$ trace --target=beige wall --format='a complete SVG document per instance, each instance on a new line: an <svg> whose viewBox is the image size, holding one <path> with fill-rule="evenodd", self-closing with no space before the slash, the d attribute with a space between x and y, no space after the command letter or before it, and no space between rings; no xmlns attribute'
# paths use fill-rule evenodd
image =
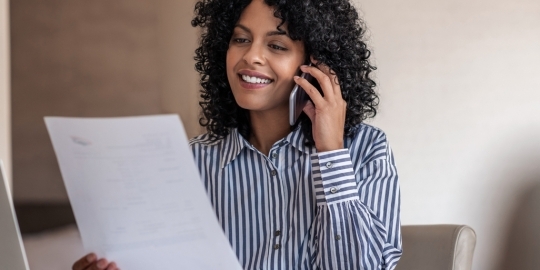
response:
<svg viewBox="0 0 540 270"><path fill-rule="evenodd" d="M507 230L513 221L514 213L524 191L540 180L540 39L540 0L458 0L450 1L417 0L405 1L383 0L359 0L369 28L377 69L376 74L381 96L381 112L373 123L386 131L394 149L401 178L402 196L402 216L404 224L433 223L462 223L471 225L479 234L473 269L482 270L496 269L503 257L503 249L507 241Z"/></svg>
<svg viewBox="0 0 540 270"><path fill-rule="evenodd" d="M190 138L203 132L203 130L198 123L199 113L199 106L197 101L199 96L199 77L194 67L194 52L197 46L198 31L190 25L196 0L160 0L156 2L159 14L157 28L159 40L160 78L161 100L162 109L167 113L178 113L181 117L187 132Z"/></svg>
<svg viewBox="0 0 540 270"><path fill-rule="evenodd" d="M6 0L0 0L0 159L2 159L5 165L8 177L11 181L11 131L10 94L10 78L9 59L10 61L9 52L9 2Z"/></svg>
<svg viewBox="0 0 540 270"><path fill-rule="evenodd" d="M381 112L373 123L386 131L394 149L402 182L402 218L404 224L433 223L462 223L471 225L478 232L478 242L473 269L483 270L495 269L501 258L511 217L523 191L540 179L540 78L537 74L540 69L540 2L536 0L463 0L447 1L419 0L403 1L381 0L361 0L361 6L369 27L381 97ZM102 116L171 112L180 112L191 136L199 132L195 121L198 110L193 101L197 98L193 69L192 55L196 34L187 24L191 16L193 1L162 0L158 3L140 0L120 1L101 1L19 0L12 5L12 20L15 24L13 59L14 99L29 102L25 106L14 104L14 117L27 125L13 124L21 131L14 131L15 184L21 183L16 198L30 200L65 200L63 189L42 120L43 115L61 114ZM40 107L44 103L57 104L45 109ZM25 181L24 170L29 170ZM26 114L29 109L36 114Z"/></svg>
<svg viewBox="0 0 540 270"><path fill-rule="evenodd" d="M190 25L192 2L165 0L156 1L142 0L97 1L29 0L13 1L11 8L12 48L14 196L16 201L66 201L67 197L60 175L56 159L43 120L45 115L72 116L119 116L170 113L179 113L184 121L188 135L192 136L199 133L197 121L197 79L192 56L196 42L196 34Z"/></svg>

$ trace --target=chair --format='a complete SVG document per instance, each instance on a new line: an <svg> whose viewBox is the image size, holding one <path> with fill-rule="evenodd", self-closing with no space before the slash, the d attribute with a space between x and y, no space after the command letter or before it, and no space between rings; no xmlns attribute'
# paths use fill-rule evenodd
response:
<svg viewBox="0 0 540 270"><path fill-rule="evenodd" d="M403 254L395 270L471 270L473 255L476 242L476 235L473 229L465 225L410 225L406 226L402 226L402 237Z"/></svg>

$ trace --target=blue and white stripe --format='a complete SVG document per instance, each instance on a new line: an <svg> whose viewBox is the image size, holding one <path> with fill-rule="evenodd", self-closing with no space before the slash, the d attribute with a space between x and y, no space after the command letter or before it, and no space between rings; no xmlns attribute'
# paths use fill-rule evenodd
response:
<svg viewBox="0 0 540 270"><path fill-rule="evenodd" d="M388 145L385 134L381 130L362 123L355 137L345 139L345 149L327 152L317 153L315 147L305 146L302 132L298 129L274 144L267 157L251 145L234 128L224 139L214 140L207 134L193 138L190 143L205 186L219 221L244 269L394 269L401 255L400 200L398 177L392 153Z"/></svg>

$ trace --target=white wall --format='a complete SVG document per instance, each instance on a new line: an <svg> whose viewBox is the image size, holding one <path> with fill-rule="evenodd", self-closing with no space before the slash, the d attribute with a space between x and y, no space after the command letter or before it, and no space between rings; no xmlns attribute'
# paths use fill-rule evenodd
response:
<svg viewBox="0 0 540 270"><path fill-rule="evenodd" d="M11 127L10 120L11 116L10 111L10 82L9 43L9 4L7 0L0 0L0 157L3 161L7 171L7 177L11 180Z"/></svg>
<svg viewBox="0 0 540 270"><path fill-rule="evenodd" d="M359 2L370 32L375 61L379 69L376 73L381 99L380 115L372 122L385 130L394 149L401 177L403 224L449 223L468 224L477 231L478 240L473 269L482 270L495 269L500 261L511 216L522 193L535 181L540 181L540 62L540 0L455 0L451 1L429 0L392 1L388 0L355 0Z"/></svg>

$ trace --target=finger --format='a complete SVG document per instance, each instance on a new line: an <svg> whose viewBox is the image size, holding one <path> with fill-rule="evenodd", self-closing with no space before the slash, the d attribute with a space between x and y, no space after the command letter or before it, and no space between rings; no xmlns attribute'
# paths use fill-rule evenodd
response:
<svg viewBox="0 0 540 270"><path fill-rule="evenodd" d="M294 76L295 83L301 86L311 99L315 105L316 106L321 106L323 105L325 101L321 94L319 92L310 82L305 79L298 76Z"/></svg>
<svg viewBox="0 0 540 270"><path fill-rule="evenodd" d="M337 98L342 99L342 95L338 77L337 76L333 70L332 70L326 65L322 63L321 63L316 66L321 70L321 71L329 77L331 81L333 86L334 94L336 97Z"/></svg>
<svg viewBox="0 0 540 270"><path fill-rule="evenodd" d="M315 114L315 108L314 104L310 101L308 101L304 107L303 110L304 112L308 117L311 121L312 123L314 122Z"/></svg>
<svg viewBox="0 0 540 270"><path fill-rule="evenodd" d="M311 59L312 63L330 78L333 85L334 93L336 95L339 97L342 97L341 89L340 88L339 79L333 70L329 69L331 68L325 64L321 62L317 62L311 55Z"/></svg>
<svg viewBox="0 0 540 270"><path fill-rule="evenodd" d="M96 254L92 253L90 253L80 259L73 264L72 269L75 270L83 270L89 266L97 260L97 258Z"/></svg>
<svg viewBox="0 0 540 270"><path fill-rule="evenodd" d="M331 81L330 77L316 67L303 65L301 68L302 71L308 73L316 79L321 87L324 95L325 99L330 100L334 98L334 86Z"/></svg>
<svg viewBox="0 0 540 270"><path fill-rule="evenodd" d="M102 258L95 263L91 265L91 267L87 270L105 270L107 268L109 264L107 260L103 258Z"/></svg>
<svg viewBox="0 0 540 270"><path fill-rule="evenodd" d="M119 269L116 264L115 262L111 262L106 269L107 270L119 270Z"/></svg>
<svg viewBox="0 0 540 270"><path fill-rule="evenodd" d="M329 69L331 68L325 64L321 62L317 62L311 55L311 60L313 64L312 64L322 71L332 79L332 83L335 85L339 85L339 81L338 78L333 70Z"/></svg>
<svg viewBox="0 0 540 270"><path fill-rule="evenodd" d="M332 83L335 96L341 99L342 98L341 87L340 89L339 79L333 70L332 70L326 65L322 63L317 66L324 74L325 74L329 77Z"/></svg>

